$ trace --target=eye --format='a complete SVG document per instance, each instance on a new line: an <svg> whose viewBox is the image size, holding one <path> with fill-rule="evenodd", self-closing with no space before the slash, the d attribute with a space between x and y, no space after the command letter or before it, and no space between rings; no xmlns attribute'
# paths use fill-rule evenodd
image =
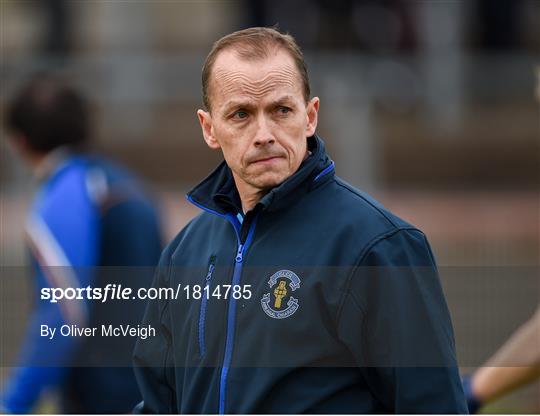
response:
<svg viewBox="0 0 540 416"><path fill-rule="evenodd" d="M281 115L286 115L291 112L291 109L288 107L283 106L279 106L277 109L278 113Z"/></svg>
<svg viewBox="0 0 540 416"><path fill-rule="evenodd" d="M244 110L237 110L232 114L232 118L235 119L245 119L248 115L248 113Z"/></svg>

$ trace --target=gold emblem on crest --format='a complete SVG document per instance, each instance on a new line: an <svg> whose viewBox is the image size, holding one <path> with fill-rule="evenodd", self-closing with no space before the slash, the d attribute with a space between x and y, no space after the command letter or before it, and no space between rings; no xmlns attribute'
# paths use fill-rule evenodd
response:
<svg viewBox="0 0 540 416"><path fill-rule="evenodd" d="M275 298L274 308L279 309L281 308L282 299L287 295L286 282L287 281L280 281L278 286L275 288L274 292L273 292L276 299Z"/></svg>

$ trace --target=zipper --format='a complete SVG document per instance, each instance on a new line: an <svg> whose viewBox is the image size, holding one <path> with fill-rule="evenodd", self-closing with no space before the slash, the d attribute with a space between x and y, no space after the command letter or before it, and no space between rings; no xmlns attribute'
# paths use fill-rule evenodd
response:
<svg viewBox="0 0 540 416"><path fill-rule="evenodd" d="M230 365L232 359L232 355L234 340L236 309L237 300L231 296L229 299L229 307L227 319L227 328L225 352L223 364L220 377L219 402L219 414L225 413L227 379ZM238 246L237 248L233 273L232 286L240 284L244 258L244 254L251 242L254 233L258 215L253 218L249 228L248 234L243 245L240 238L240 233L237 228L239 224L238 220L234 217L228 217L231 222L237 231Z"/></svg>
<svg viewBox="0 0 540 416"><path fill-rule="evenodd" d="M223 214L208 208L196 202L188 195L187 197L188 201L205 211L226 219L231 223L235 231L237 238L237 247L233 272L232 285L239 285L243 266L244 255L251 242L255 229L259 213L254 216L250 225L248 233L244 243L241 240L241 225L237 218L232 214ZM227 317L226 341L224 359L220 375L219 398L219 414L225 414L225 403L227 380L232 355L234 338L234 330L237 300L231 296L229 299L229 308Z"/></svg>
<svg viewBox="0 0 540 416"><path fill-rule="evenodd" d="M215 269L216 256L212 255L210 259L209 265L207 273L205 277L205 283L204 288L206 289L202 291L201 305L200 309L198 330L199 334L199 351L201 358L205 356L205 330L206 310L207 306L209 289L211 284L212 277Z"/></svg>

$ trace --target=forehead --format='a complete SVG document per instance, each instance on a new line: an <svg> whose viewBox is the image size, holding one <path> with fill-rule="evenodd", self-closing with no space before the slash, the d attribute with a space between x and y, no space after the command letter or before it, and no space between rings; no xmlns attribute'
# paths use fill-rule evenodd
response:
<svg viewBox="0 0 540 416"><path fill-rule="evenodd" d="M260 100L278 94L286 94L303 99L301 78L292 57L286 51L278 50L267 58L251 60L242 59L233 51L224 51L217 56L214 66L211 83L211 98L213 105L219 107L232 100Z"/></svg>

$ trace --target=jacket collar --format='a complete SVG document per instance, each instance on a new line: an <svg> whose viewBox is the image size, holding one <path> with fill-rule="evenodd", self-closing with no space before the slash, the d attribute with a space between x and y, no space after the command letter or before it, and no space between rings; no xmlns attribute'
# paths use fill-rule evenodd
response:
<svg viewBox="0 0 540 416"><path fill-rule="evenodd" d="M297 171L282 183L275 187L262 198L257 205L268 211L275 211L287 207L315 187L331 179L334 175L334 163L327 154L323 140L315 135L307 138L308 144L308 149L311 153L302 163ZM225 215L229 213L236 214L241 211L240 197L236 188L231 170L224 160L209 176L191 190L187 195L188 200L201 208L219 215Z"/></svg>

